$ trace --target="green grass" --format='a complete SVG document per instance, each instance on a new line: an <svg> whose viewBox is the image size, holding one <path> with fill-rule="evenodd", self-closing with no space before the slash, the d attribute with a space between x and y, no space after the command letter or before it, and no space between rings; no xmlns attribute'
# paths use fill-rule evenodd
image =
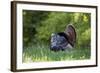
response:
<svg viewBox="0 0 100 73"><path fill-rule="evenodd" d="M72 60L79 60L90 59L90 49L88 48L83 48L77 49L79 48L74 48L70 50L62 51L55 52L50 50L51 49L47 46L41 45L36 45L28 48L24 48L23 55L23 62L27 63L27 62L31 63L29 62L36 62L51 61L57 61Z"/></svg>

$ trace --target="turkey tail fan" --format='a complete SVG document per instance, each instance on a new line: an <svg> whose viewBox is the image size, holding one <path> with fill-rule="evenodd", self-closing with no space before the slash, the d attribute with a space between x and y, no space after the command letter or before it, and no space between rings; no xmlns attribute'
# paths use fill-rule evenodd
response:
<svg viewBox="0 0 100 73"><path fill-rule="evenodd" d="M76 32L75 28L72 24L68 24L70 25L67 25L67 27L64 32L66 32L64 33L68 36L68 40L71 45L74 46L74 45L76 41Z"/></svg>

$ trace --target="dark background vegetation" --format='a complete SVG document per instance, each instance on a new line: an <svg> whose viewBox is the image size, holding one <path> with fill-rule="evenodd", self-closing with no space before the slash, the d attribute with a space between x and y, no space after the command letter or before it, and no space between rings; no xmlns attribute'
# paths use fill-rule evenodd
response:
<svg viewBox="0 0 100 73"><path fill-rule="evenodd" d="M81 57L85 57L82 59L90 58L90 50L91 44L90 46L91 38L91 22L90 24L91 20L91 14L89 13L67 12L58 12L42 11L35 11L23 10L23 45L24 43L23 48L23 61L26 62L31 60L32 61L47 61L54 60L52 61L62 60L60 59L65 60L69 58L67 57L72 57L74 57L73 58L70 59L81 59ZM59 53L52 52L49 50L50 38L51 34L55 32L57 33L58 32L63 32L68 24L71 24L69 23L73 24L76 30L77 36L77 40L75 46L75 50L74 48L73 54L68 52L69 53L63 52L57 52ZM57 55L58 57L58 59L56 59ZM79 54L77 54L75 53L78 53ZM66 57L64 57L65 55ZM75 56L75 55L76 54L76 56ZM55 54L55 57L54 56Z"/></svg>

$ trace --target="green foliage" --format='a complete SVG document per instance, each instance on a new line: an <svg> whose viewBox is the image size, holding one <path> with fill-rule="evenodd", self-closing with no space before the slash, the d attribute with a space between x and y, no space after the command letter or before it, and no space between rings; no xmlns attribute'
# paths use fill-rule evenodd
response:
<svg viewBox="0 0 100 73"><path fill-rule="evenodd" d="M78 40L78 43L79 47L88 48L90 48L90 43L91 39L90 41L91 32L90 28L88 29L83 32Z"/></svg>
<svg viewBox="0 0 100 73"><path fill-rule="evenodd" d="M48 19L47 19L44 21L42 21L42 26L37 28L37 32L38 32L36 35L36 37L40 40L45 42L49 41L49 40L51 33L55 32L59 32L64 31L65 28L67 24L65 23L69 23L67 21L68 17L65 16L68 14L64 13L58 13L60 12L56 13L58 12L52 12L48 15ZM63 20L62 21L62 19L63 19Z"/></svg>
<svg viewBox="0 0 100 73"><path fill-rule="evenodd" d="M31 11L23 10L23 35L24 39L23 37L24 46L28 46L29 45L33 42L37 40L32 40L35 38L35 34L38 32L36 30L38 26L41 26L41 21L45 20L47 17L49 13L50 12L47 13L39 11L38 12L34 11Z"/></svg>
<svg viewBox="0 0 100 73"><path fill-rule="evenodd" d="M90 21L90 14L88 13L80 13L64 12L58 12L42 11L33 11L23 10L23 25L24 23L23 27L24 25L23 30L23 35L24 39L23 37L24 46L26 46L26 47L31 45L35 43L49 43L50 39L50 36L52 33L63 32L68 24L70 24L70 23L74 25L76 29L77 36L76 47L90 47L90 40L91 35L90 32L91 34Z"/></svg>

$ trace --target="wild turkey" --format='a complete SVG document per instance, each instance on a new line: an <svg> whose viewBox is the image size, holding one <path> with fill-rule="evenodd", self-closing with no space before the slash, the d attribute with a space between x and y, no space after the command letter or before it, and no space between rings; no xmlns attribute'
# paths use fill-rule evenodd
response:
<svg viewBox="0 0 100 73"><path fill-rule="evenodd" d="M51 43L50 47L52 47L50 49L54 51L63 50L67 49L68 48L73 48L75 44L76 40L76 32L74 26L69 24L66 28L64 32L54 33L51 34L51 42L49 43Z"/></svg>

